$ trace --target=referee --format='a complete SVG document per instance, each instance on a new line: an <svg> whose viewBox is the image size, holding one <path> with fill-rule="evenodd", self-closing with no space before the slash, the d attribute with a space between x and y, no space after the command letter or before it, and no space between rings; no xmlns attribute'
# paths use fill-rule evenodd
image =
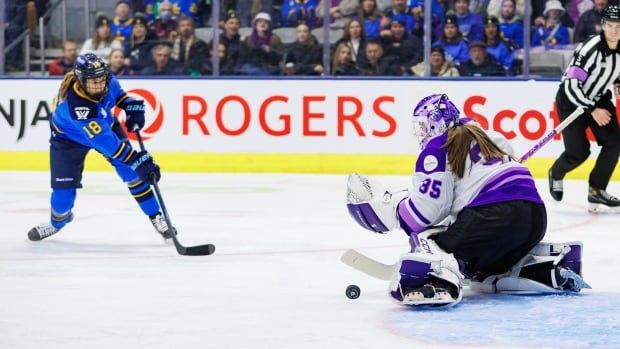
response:
<svg viewBox="0 0 620 349"><path fill-rule="evenodd" d="M620 209L620 200L608 194L606 189L617 163L620 152L620 131L616 114L615 99L610 89L612 83L617 90L620 86L620 6L612 5L605 8L602 20L602 32L587 39L576 48L568 68L564 74L556 96L556 102L559 113L560 120L564 120L578 107L584 107L585 113L574 121L562 132L565 150L555 162L549 171L549 183L551 196L557 201L561 201L563 194L563 179L566 174L576 168L586 160L590 153L590 144L585 132L589 126L602 149L590 174L588 199L590 212L595 212Z"/></svg>

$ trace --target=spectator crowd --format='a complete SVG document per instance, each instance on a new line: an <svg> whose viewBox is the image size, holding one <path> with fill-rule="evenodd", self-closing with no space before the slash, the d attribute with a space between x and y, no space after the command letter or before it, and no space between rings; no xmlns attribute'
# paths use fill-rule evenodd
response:
<svg viewBox="0 0 620 349"><path fill-rule="evenodd" d="M78 53L92 52L107 60L115 75L211 75L216 55L221 75L290 75L381 76L424 76L424 0L330 0L328 12L324 11L323 0L222 0L219 19L211 20L210 0L120 0L115 3L114 14L98 13L91 37L83 42L68 39L62 43L63 55L49 65L49 75L62 75L71 69ZM526 0L431 0L432 45L430 62L431 76L508 76L520 74L522 62L516 52L524 46L524 27L530 26L530 46L542 49L573 49L575 45L592 35L600 33L602 12L610 0L549 0L531 1L531 23L524 23L523 14ZM48 1L28 1L6 0L5 19L5 36L8 43L32 24L32 13L44 11ZM329 67L324 67L322 35L318 33L325 20L330 22L330 36L339 35L331 40ZM209 27L212 22L218 29L217 47L212 39L205 41L195 34L197 28ZM19 58L14 50L6 56L7 67L19 69Z"/></svg>

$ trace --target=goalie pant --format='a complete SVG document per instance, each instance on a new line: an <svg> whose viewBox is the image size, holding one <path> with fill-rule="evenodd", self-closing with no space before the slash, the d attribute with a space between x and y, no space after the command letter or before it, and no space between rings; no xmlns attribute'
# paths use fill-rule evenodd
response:
<svg viewBox="0 0 620 349"><path fill-rule="evenodd" d="M465 208L459 213L457 220L443 232L432 237L440 248L447 253L453 254L462 265L461 270L469 276L476 274L493 275L504 273L514 265L542 240L545 234L547 222L545 205L539 204L527 201L509 201L490 205Z"/></svg>

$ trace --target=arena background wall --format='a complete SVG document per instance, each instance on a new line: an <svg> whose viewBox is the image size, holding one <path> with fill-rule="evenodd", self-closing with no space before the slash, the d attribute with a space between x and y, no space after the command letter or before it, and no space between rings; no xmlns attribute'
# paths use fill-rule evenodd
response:
<svg viewBox="0 0 620 349"><path fill-rule="evenodd" d="M554 102L558 81L438 80L413 80L301 79L297 80L239 79L125 79L120 82L130 94L146 100L147 120L143 133L145 144L165 171L311 173L347 173L355 171L370 174L410 174L419 149L412 134L410 115L416 102L427 94L444 92L461 108L463 116L474 118L485 128L504 134L511 142L519 157L559 123ZM56 79L0 79L0 170L45 170L49 168L48 159L49 119L53 107L52 102L60 81ZM528 161L527 165L536 177L544 177L552 162L563 150L561 137L557 136ZM91 170L111 171L111 167L97 152L90 152L86 167ZM591 159L568 177L586 179L599 148L593 143ZM112 117L124 118L123 111L117 110ZM614 180L620 179L620 169L614 173Z"/></svg>

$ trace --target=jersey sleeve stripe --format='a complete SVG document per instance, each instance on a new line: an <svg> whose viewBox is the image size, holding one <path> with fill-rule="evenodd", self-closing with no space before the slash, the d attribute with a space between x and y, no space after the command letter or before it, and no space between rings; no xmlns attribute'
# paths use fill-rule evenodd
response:
<svg viewBox="0 0 620 349"><path fill-rule="evenodd" d="M112 159L116 159L121 155L124 150L126 146L127 145L123 142L121 142L118 149L117 150L112 156Z"/></svg>

